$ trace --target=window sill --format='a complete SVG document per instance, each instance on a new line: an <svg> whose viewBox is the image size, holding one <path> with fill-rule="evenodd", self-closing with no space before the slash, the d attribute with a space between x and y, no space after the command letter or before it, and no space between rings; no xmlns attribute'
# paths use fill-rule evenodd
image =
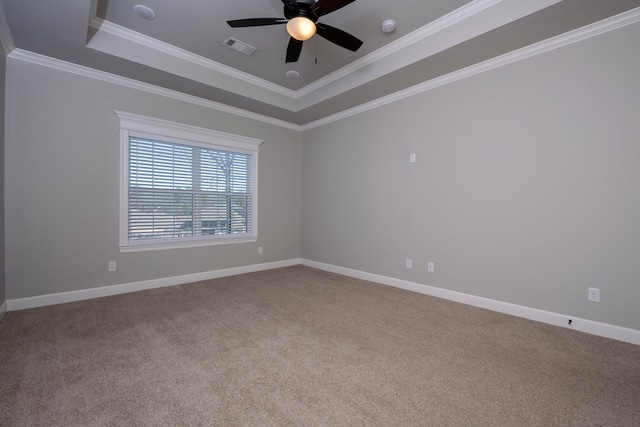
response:
<svg viewBox="0 0 640 427"><path fill-rule="evenodd" d="M152 251L161 250L178 249L202 247L241 243L251 243L257 241L257 236L237 238L234 237L230 238L203 239L201 240L191 240L187 241L183 240L170 242L144 243L137 243L120 245L119 249L121 253Z"/></svg>

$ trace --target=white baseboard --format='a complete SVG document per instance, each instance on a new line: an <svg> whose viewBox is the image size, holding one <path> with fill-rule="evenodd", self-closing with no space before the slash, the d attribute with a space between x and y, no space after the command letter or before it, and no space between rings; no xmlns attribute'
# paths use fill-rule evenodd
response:
<svg viewBox="0 0 640 427"><path fill-rule="evenodd" d="M347 276L391 286L486 309L498 312L587 333L633 344L640 345L640 331L622 327L579 318L573 316L555 313L528 307L490 299L412 282L332 265L309 260L302 259L301 264L307 266ZM571 325L567 324L570 318L572 320Z"/></svg>
<svg viewBox="0 0 640 427"><path fill-rule="evenodd" d="M39 307L121 294L157 288L179 285L218 278L297 265L301 263L300 258L282 261L225 269L157 279L107 286L38 296L7 300L4 306L5 310L12 311Z"/></svg>
<svg viewBox="0 0 640 427"><path fill-rule="evenodd" d="M0 321L7 311L12 311L77 301L164 287L184 284L247 273L294 266L299 264L347 276L391 286L498 312L587 333L633 344L640 345L640 331L622 327L518 305L462 293L394 278L304 259L292 259L281 261L171 277L60 293L8 300L0 306ZM567 325L570 318L572 321L571 326Z"/></svg>

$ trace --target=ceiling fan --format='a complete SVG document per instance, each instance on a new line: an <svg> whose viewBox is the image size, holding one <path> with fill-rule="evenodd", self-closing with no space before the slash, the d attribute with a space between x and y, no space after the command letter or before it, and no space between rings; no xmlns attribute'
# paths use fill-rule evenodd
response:
<svg viewBox="0 0 640 427"><path fill-rule="evenodd" d="M284 18L259 18L243 19L227 21L232 28L286 24L286 28L291 38L288 44L286 55L286 63L298 61L302 49L303 41L309 39L316 33L320 36L337 45L354 52L359 49L363 42L350 34L331 26L317 22L320 17L339 9L351 3L356 0L281 0L284 5Z"/></svg>

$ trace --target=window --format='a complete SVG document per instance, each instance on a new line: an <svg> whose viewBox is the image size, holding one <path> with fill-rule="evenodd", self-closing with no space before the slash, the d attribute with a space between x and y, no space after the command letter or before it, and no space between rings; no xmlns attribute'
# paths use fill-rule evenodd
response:
<svg viewBox="0 0 640 427"><path fill-rule="evenodd" d="M135 251L257 241L257 168L259 140L120 112L115 112L120 120L122 169L121 180L120 251Z"/></svg>

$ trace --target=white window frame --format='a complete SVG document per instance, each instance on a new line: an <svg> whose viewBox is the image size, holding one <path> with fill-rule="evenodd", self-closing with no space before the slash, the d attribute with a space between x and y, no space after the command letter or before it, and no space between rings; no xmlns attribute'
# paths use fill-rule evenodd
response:
<svg viewBox="0 0 640 427"><path fill-rule="evenodd" d="M258 147L265 141L257 139L179 123L120 111L113 111L120 121L120 205L119 244L120 252L133 252L207 246L237 243L256 242L258 237L258 217L257 213L258 197ZM144 137L160 141L243 153L252 155L252 195L250 227L250 233L241 235L227 234L185 239L178 238L147 240L129 240L128 232L129 211L128 207L129 183L129 136Z"/></svg>

